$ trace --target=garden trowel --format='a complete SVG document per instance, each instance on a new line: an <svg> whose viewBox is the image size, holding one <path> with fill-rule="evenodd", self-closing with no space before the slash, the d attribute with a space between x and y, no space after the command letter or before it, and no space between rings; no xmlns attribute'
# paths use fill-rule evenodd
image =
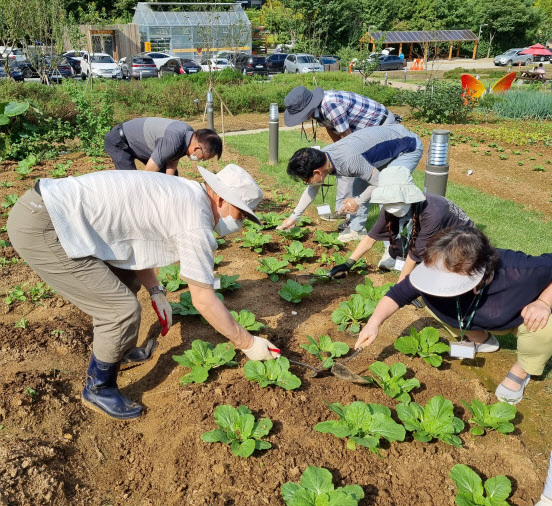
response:
<svg viewBox="0 0 552 506"><path fill-rule="evenodd" d="M343 364L349 361L361 352L363 349L362 347L357 350L350 356L346 358L340 362L335 362L331 369L332 374L341 379L352 382L360 384L367 384L371 383L361 376L355 373Z"/></svg>

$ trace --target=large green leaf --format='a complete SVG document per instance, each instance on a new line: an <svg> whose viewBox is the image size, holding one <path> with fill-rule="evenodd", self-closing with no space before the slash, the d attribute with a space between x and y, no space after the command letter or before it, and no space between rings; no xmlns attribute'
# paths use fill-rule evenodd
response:
<svg viewBox="0 0 552 506"><path fill-rule="evenodd" d="M286 371L281 374L278 379L277 385L286 390L290 390L298 388L301 386L301 380L290 372Z"/></svg>
<svg viewBox="0 0 552 506"><path fill-rule="evenodd" d="M253 381L260 381L266 377L266 370L264 364L260 361L255 361L249 360L244 366L244 373L247 379Z"/></svg>
<svg viewBox="0 0 552 506"><path fill-rule="evenodd" d="M515 418L517 410L515 406L510 404L506 402L499 402L490 406L489 411L490 416L494 422L506 422Z"/></svg>
<svg viewBox="0 0 552 506"><path fill-rule="evenodd" d="M330 420L328 421L321 422L315 425L314 430L323 433L328 433L340 438L347 437L353 434L355 431L348 426L346 423L347 422Z"/></svg>
<svg viewBox="0 0 552 506"><path fill-rule="evenodd" d="M483 487L481 478L470 468L463 464L458 464L453 466L449 473L450 478L455 482L460 493L477 497L481 497L483 494Z"/></svg>
<svg viewBox="0 0 552 506"><path fill-rule="evenodd" d="M233 427L234 427L238 419L239 415L236 409L231 406L227 405L219 405L215 410L214 415L216 422L221 428L225 430L229 430L233 431Z"/></svg>
<svg viewBox="0 0 552 506"><path fill-rule="evenodd" d="M248 439L240 443L237 441L233 441L231 447L233 453L237 456L246 458L250 456L255 450L255 439Z"/></svg>
<svg viewBox="0 0 552 506"><path fill-rule="evenodd" d="M9 117L4 114L1 114L0 112L0 126L3 126L9 124L10 120Z"/></svg>
<svg viewBox="0 0 552 506"><path fill-rule="evenodd" d="M29 108L29 102L26 101L22 102L10 102L5 106L4 110L4 114L9 117L14 117L25 113Z"/></svg>
<svg viewBox="0 0 552 506"><path fill-rule="evenodd" d="M511 493L511 483L509 479L505 476L500 475L489 479L485 482L484 487L487 494L487 498L493 501L504 501L508 498Z"/></svg>
<svg viewBox="0 0 552 506"><path fill-rule="evenodd" d="M249 438L252 434L255 426L255 417L251 414L241 414L237 420L236 429L239 433L240 439L244 440Z"/></svg>
<svg viewBox="0 0 552 506"><path fill-rule="evenodd" d="M281 486L281 491L284 502L289 505L292 504L295 494L302 488L299 484L292 482L287 482Z"/></svg>
<svg viewBox="0 0 552 506"><path fill-rule="evenodd" d="M255 422L255 426L251 435L254 439L259 439L264 436L265 436L269 433L273 426L272 420L265 418L261 418Z"/></svg>
<svg viewBox="0 0 552 506"><path fill-rule="evenodd" d="M334 486L332 482L332 475L327 469L314 466L308 466L301 478L300 481L302 487L316 494L322 494L334 490Z"/></svg>
<svg viewBox="0 0 552 506"><path fill-rule="evenodd" d="M209 369L201 366L197 366L193 365L191 372L182 377L179 384L196 383L201 383L205 382L208 378L208 373Z"/></svg>
<svg viewBox="0 0 552 506"><path fill-rule="evenodd" d="M394 345L395 349L405 354L410 355L416 355L418 351L418 342L413 337L409 336L403 336L394 341Z"/></svg>
<svg viewBox="0 0 552 506"><path fill-rule="evenodd" d="M368 406L364 402L356 401L351 403L346 412L345 417L346 422L354 429L361 429L364 431L368 431L369 428L372 421L372 414Z"/></svg>
<svg viewBox="0 0 552 506"><path fill-rule="evenodd" d="M227 343L220 343L213 349L213 356L216 360L217 364L225 364L230 361L235 357L235 347Z"/></svg>
<svg viewBox="0 0 552 506"><path fill-rule="evenodd" d="M370 433L386 439L390 442L397 441L404 441L405 435L405 429L403 425L398 424L391 418L381 413L377 413L373 415L372 422L370 426Z"/></svg>
<svg viewBox="0 0 552 506"><path fill-rule="evenodd" d="M206 432L202 434L201 439L205 442L213 443L217 442L221 442L226 444L230 441L224 430L220 429L217 429L212 431Z"/></svg>

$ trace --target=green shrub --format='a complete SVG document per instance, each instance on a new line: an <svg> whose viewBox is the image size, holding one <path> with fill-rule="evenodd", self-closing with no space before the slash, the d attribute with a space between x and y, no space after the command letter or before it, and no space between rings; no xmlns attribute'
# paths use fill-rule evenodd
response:
<svg viewBox="0 0 552 506"><path fill-rule="evenodd" d="M503 99L496 101L493 105L493 110L499 117L506 118L528 120L537 120L552 119L552 95L542 93L533 91L523 91L511 90L503 95Z"/></svg>

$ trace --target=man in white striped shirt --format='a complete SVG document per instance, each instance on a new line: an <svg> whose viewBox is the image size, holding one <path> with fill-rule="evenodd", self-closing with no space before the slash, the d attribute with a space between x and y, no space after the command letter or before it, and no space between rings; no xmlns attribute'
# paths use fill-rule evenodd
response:
<svg viewBox="0 0 552 506"><path fill-rule="evenodd" d="M180 275L189 285L194 306L216 330L234 342L252 360L266 360L279 356L279 350L267 340L250 334L235 321L214 293L213 252L218 247L212 231L225 235L238 231L244 218L259 222L253 211L262 198L262 192L251 176L239 166L229 165L216 175L199 168L206 185L181 178L167 178L163 174L144 171L108 171L55 180L43 179L19 199L10 214L7 227L12 245L40 277L65 298L93 317L94 329L93 351L82 396L84 404L115 419L132 419L141 415L143 408L119 392L116 379L122 361L142 361L148 358L146 351L135 348L140 322L141 307L136 295L142 285L147 289L165 335L172 324L172 311L153 269L180 261Z"/></svg>

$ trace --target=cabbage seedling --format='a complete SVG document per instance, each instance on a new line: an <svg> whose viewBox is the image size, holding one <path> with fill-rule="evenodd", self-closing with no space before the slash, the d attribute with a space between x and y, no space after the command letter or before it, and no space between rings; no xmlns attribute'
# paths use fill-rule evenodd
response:
<svg viewBox="0 0 552 506"><path fill-rule="evenodd" d="M284 247L287 253L283 257L283 259L293 263L301 262L306 259L314 257L314 251L310 248L305 248L301 242L297 241L293 241L290 245Z"/></svg>
<svg viewBox="0 0 552 506"><path fill-rule="evenodd" d="M389 366L382 362L376 361L369 366L369 370L375 377L364 376L363 378L372 383L376 384L383 389L384 393L394 399L404 402L408 402L411 400L409 392L415 388L420 387L420 383L416 378L408 379L403 378L407 371L406 366L399 362L393 364Z"/></svg>
<svg viewBox="0 0 552 506"><path fill-rule="evenodd" d="M175 292L181 288L185 288L187 284L180 276L180 264L173 264L168 266L160 268L158 280L165 286L167 291L171 292Z"/></svg>
<svg viewBox="0 0 552 506"><path fill-rule="evenodd" d="M270 212L262 214L257 214L257 216L263 223L262 229L269 229L274 228L280 225L284 220L283 216L277 213L273 212Z"/></svg>
<svg viewBox="0 0 552 506"><path fill-rule="evenodd" d="M311 295L313 288L310 284L303 285L293 280L287 280L287 282L282 284L282 289L278 292L281 297L285 300L289 302L296 303L300 303L302 299Z"/></svg>
<svg viewBox="0 0 552 506"><path fill-rule="evenodd" d="M276 385L287 390L297 389L301 384L301 380L296 376L289 372L289 362L287 358L283 357L277 359L264 361L255 361L251 360L247 362L244 367L244 374L248 380L258 382L263 388L269 385Z"/></svg>
<svg viewBox="0 0 552 506"><path fill-rule="evenodd" d="M425 408L415 402L405 403L401 403L396 406L397 415L404 425L407 430L413 432L413 437L420 442L429 442L435 438L453 446L458 447L462 447L462 441L456 434L460 433L464 427L464 422L460 419L454 416L452 401L446 399L442 396L435 396L428 401Z"/></svg>
<svg viewBox="0 0 552 506"><path fill-rule="evenodd" d="M341 357L349 352L349 346L345 343L337 341L333 342L328 335L323 335L319 338L318 342L310 336L306 336L310 344L302 344L301 348L314 355L322 362L322 367L328 369L332 367L334 363L334 358Z"/></svg>
<svg viewBox="0 0 552 506"><path fill-rule="evenodd" d="M364 299L360 294L353 294L348 301L341 302L338 308L333 311L332 316L332 321L338 325L338 331L344 331L348 329L350 333L358 333L360 330L360 323L367 320L371 316L375 309L377 302L369 299Z"/></svg>
<svg viewBox="0 0 552 506"><path fill-rule="evenodd" d="M455 504L463 506L479 505L486 506L507 506L510 504L505 500L511 495L511 482L507 477L500 475L489 479L485 481L484 486L480 476L467 466L462 464L458 464L453 466L449 473L449 477L456 483L458 493L455 498ZM483 494L486 493L486 498Z"/></svg>
<svg viewBox="0 0 552 506"><path fill-rule="evenodd" d="M318 242L323 246L329 248L333 247L335 250L339 250L340 247L345 245L340 241L338 239L338 233L326 233L321 230L317 230L313 239L314 242Z"/></svg>
<svg viewBox="0 0 552 506"><path fill-rule="evenodd" d="M336 421L332 420L319 423L313 428L319 432L332 434L340 438L347 438L347 449L355 450L357 444L368 448L379 455L380 439L383 438L390 442L397 441L404 441L406 428L392 420L390 408L377 404L367 404L360 401L356 401L348 405L341 405L340 403L326 404L330 410L339 415L340 419Z"/></svg>
<svg viewBox="0 0 552 506"><path fill-rule="evenodd" d="M299 240L303 238L308 232L308 230L304 228L296 226L288 230L278 230L277 232L281 235L286 239L291 240Z"/></svg>
<svg viewBox="0 0 552 506"><path fill-rule="evenodd" d="M364 282L366 283L357 285L355 289L357 293L365 299L374 300L372 301L378 302L383 298L393 285L393 283L387 283L378 287L374 286L370 278L366 277Z"/></svg>
<svg viewBox="0 0 552 506"><path fill-rule="evenodd" d="M248 407L242 405L237 408L227 405L222 405L215 408L214 416L219 429L203 433L202 440L209 443L220 442L231 446L232 453L236 456L247 458L256 450L265 450L271 448L272 444L261 439L269 433L273 425L270 419L264 418L257 420L255 419Z"/></svg>
<svg viewBox="0 0 552 506"><path fill-rule="evenodd" d="M190 292L185 292L180 295L180 303L170 303L174 314L185 316L194 315L199 315L199 312L193 305ZM222 302L224 299L223 295L218 292L215 292L216 295Z"/></svg>
<svg viewBox="0 0 552 506"><path fill-rule="evenodd" d="M395 349L407 355L418 356L422 357L425 362L435 367L439 367L442 363L443 358L441 354L450 351L450 347L446 344L439 341L439 334L438 330L432 327L427 327L423 329L418 333L414 327L410 327L410 336L404 336L397 339L394 343Z"/></svg>
<svg viewBox="0 0 552 506"><path fill-rule="evenodd" d="M250 332L258 331L266 326L263 323L257 322L253 313L247 310L242 310L238 313L234 311L230 311L230 313L239 324L244 328Z"/></svg>
<svg viewBox="0 0 552 506"><path fill-rule="evenodd" d="M271 241L271 235L268 234L264 235L254 230L251 230L243 234L243 238L236 239L239 243L241 240L242 244L241 243L240 247L245 247L253 249L256 253L260 253L264 245Z"/></svg>
<svg viewBox="0 0 552 506"><path fill-rule="evenodd" d="M242 285L236 282L240 275L226 276L228 275L220 275L220 283L221 283L220 287L217 291L223 292L228 291L233 291L239 289Z"/></svg>
<svg viewBox="0 0 552 506"><path fill-rule="evenodd" d="M287 273L291 270L284 268L289 265L288 260L279 260L274 257L266 257L260 260L256 260L261 264L257 267L257 271L265 273L268 275L271 281L276 282L279 280L279 276Z"/></svg>
<svg viewBox="0 0 552 506"><path fill-rule="evenodd" d="M7 208L5 209L12 207L16 203L18 199L18 195L16 194L10 194L4 197L4 201L0 205L3 208Z"/></svg>
<svg viewBox="0 0 552 506"><path fill-rule="evenodd" d="M333 505L350 506L357 506L360 500L364 498L364 490L358 485L349 485L342 487L335 488L332 482L332 474L326 469L313 466L308 466L302 475L299 483L289 482L285 483L281 488L282 496L284 501L287 506Z"/></svg>
<svg viewBox="0 0 552 506"><path fill-rule="evenodd" d="M233 360L235 353L234 346L227 343L220 343L215 347L210 343L200 340L193 340L191 349L186 351L183 355L173 355L173 359L180 365L184 367L191 368L191 372L187 374L180 379L180 384L195 383L202 383L206 381L210 370L215 367L226 366L233 366L238 364Z"/></svg>
<svg viewBox="0 0 552 506"><path fill-rule="evenodd" d="M488 406L482 402L476 399L472 399L472 403L470 404L463 400L461 401L473 417L468 422L477 425L469 431L475 435L483 435L486 430L496 430L503 434L514 432L514 425L509 421L515 418L517 410L515 406L505 402L499 402Z"/></svg>

